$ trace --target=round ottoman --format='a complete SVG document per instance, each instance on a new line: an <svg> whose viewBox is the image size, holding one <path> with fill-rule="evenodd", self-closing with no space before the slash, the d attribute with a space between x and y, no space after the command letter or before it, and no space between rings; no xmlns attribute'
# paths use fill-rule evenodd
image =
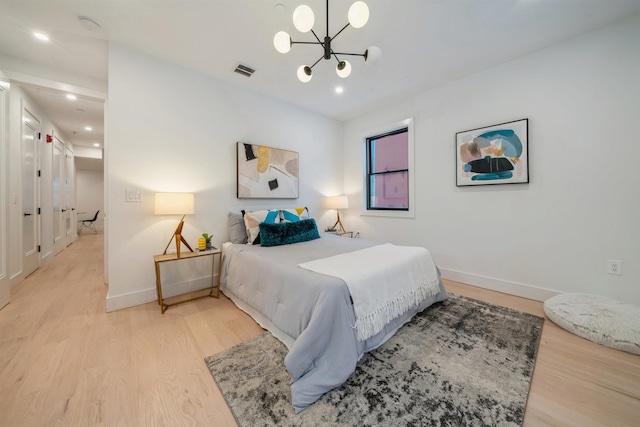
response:
<svg viewBox="0 0 640 427"><path fill-rule="evenodd" d="M568 293L555 296L544 302L544 312L548 318L562 328L574 334L605 346L640 355L640 306L624 303L605 297L591 294L575 293Z"/></svg>

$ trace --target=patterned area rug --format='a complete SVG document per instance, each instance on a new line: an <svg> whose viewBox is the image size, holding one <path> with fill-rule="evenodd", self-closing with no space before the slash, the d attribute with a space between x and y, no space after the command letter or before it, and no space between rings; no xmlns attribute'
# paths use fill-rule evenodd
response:
<svg viewBox="0 0 640 427"><path fill-rule="evenodd" d="M416 316L381 347L363 357L351 377L340 387L331 391L299 414L295 414L290 402L289 376L282 364L287 351L284 345L267 333L218 354L207 357L205 362L240 426L435 426L518 426L522 424L543 322L543 318L451 294L448 300L431 306Z"/></svg>

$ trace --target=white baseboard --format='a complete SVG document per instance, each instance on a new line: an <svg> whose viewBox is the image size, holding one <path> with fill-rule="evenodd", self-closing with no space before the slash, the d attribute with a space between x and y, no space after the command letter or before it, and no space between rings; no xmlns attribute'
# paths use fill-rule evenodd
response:
<svg viewBox="0 0 640 427"><path fill-rule="evenodd" d="M156 288L154 287L143 290L121 295L116 295L112 296L108 294L106 300L106 312L110 312L132 307L153 302L157 302L158 298ZM194 279L186 282L163 285L163 298L169 298L173 296L210 288L211 284L211 276Z"/></svg>
<svg viewBox="0 0 640 427"><path fill-rule="evenodd" d="M144 304L157 300L156 288L151 288L126 294L113 296L107 294L106 301L106 312L111 312Z"/></svg>
<svg viewBox="0 0 640 427"><path fill-rule="evenodd" d="M468 273L458 271L444 268L439 268L441 273L442 278L474 286L504 293L525 298L543 302L547 299L563 292L519 283L515 282L511 282L500 279Z"/></svg>
<svg viewBox="0 0 640 427"><path fill-rule="evenodd" d="M46 254L42 256L41 261L41 267L47 264L52 261L53 261L54 255L53 251L51 251Z"/></svg>

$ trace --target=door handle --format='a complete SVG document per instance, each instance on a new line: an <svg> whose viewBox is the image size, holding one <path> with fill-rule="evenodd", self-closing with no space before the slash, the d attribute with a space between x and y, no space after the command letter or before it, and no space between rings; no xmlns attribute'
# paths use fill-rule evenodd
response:
<svg viewBox="0 0 640 427"><path fill-rule="evenodd" d="M66 212L66 209L62 209L62 212Z"/></svg>
<svg viewBox="0 0 640 427"><path fill-rule="evenodd" d="M28 213L24 213L25 218L26 216L30 216L33 214Z"/></svg>

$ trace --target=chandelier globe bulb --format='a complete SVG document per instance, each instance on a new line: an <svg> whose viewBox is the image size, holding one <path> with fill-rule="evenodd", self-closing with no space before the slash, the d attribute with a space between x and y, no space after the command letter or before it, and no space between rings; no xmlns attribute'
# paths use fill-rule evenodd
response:
<svg viewBox="0 0 640 427"><path fill-rule="evenodd" d="M369 9L367 5L362 1L357 1L350 6L348 13L348 20L350 25L357 29L362 27L368 22L369 16Z"/></svg>
<svg viewBox="0 0 640 427"><path fill-rule="evenodd" d="M305 5L300 5L294 10L293 17L293 23L297 30L303 33L309 32L313 27L315 19L314 14L312 10L309 6Z"/></svg>
<svg viewBox="0 0 640 427"><path fill-rule="evenodd" d="M380 61L382 53L380 48L376 46L370 46L365 52L365 63L368 65L374 65L376 64Z"/></svg>
<svg viewBox="0 0 640 427"><path fill-rule="evenodd" d="M348 61L344 60L339 62L336 68L336 72L339 77L344 78L348 77L350 74L352 69L351 65Z"/></svg>
<svg viewBox="0 0 640 427"><path fill-rule="evenodd" d="M278 31L280 32L276 33L273 40L274 46L278 52L283 53L283 54L289 52L291 48L291 40L290 36L287 32L283 31Z"/></svg>
<svg viewBox="0 0 640 427"><path fill-rule="evenodd" d="M297 76L300 81L304 83L305 83L309 82L312 78L312 72L311 68L305 65L301 65L298 69L297 72Z"/></svg>

